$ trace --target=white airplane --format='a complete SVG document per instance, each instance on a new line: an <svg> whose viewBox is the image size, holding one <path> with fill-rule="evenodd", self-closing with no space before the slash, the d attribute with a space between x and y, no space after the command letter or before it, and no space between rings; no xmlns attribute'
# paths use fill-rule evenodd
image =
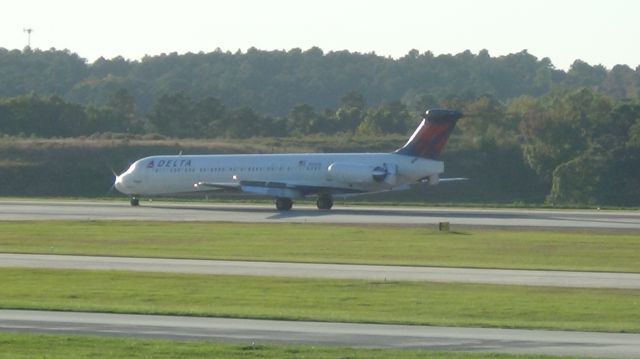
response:
<svg viewBox="0 0 640 359"><path fill-rule="evenodd" d="M444 163L437 160L458 120L464 115L460 112L442 109L426 110L423 120L405 145L392 153L330 153L225 155L188 155L152 156L137 160L123 174L116 176L114 187L119 191L130 196L132 206L139 206L139 196L179 194L217 190L230 190L274 198L277 210L286 211L292 208L293 200L317 195L317 208L328 211L333 205L333 196L409 189L411 185L423 182L435 185L442 181L465 180L461 178L440 179L439 175L444 172Z"/></svg>

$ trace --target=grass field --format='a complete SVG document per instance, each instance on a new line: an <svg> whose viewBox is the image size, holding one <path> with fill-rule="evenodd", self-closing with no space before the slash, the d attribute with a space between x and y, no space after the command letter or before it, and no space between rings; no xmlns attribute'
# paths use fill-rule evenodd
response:
<svg viewBox="0 0 640 359"><path fill-rule="evenodd" d="M0 222L0 252L72 254L186 258L348 263L445 266L464 267L640 272L640 241L637 234L611 234L587 232L521 231L503 230L472 230L461 233L441 233L431 229L413 227L407 228L400 227L290 224L271 224L132 222L83 221L31 221L27 222Z"/></svg>
<svg viewBox="0 0 640 359"><path fill-rule="evenodd" d="M88 336L48 335L4 333L0 332L0 359L62 358L66 359L85 358L154 358L163 359L186 358L257 358L268 359L311 358L317 359L340 358L359 359L357 358L378 359L394 358L403 359L426 358L437 359L549 359L556 358L571 359L577 357L555 357L551 356L442 352L410 350L395 350L363 349L332 347L271 345L225 344L200 341L179 341L121 338L108 338Z"/></svg>
<svg viewBox="0 0 640 359"><path fill-rule="evenodd" d="M574 330L620 332L640 332L640 290L607 290L460 284L381 282L364 281L225 276L185 275L150 273L56 270L0 269L3 284L0 288L0 307L7 309L37 309L229 317L350 322L419 324L430 325Z"/></svg>

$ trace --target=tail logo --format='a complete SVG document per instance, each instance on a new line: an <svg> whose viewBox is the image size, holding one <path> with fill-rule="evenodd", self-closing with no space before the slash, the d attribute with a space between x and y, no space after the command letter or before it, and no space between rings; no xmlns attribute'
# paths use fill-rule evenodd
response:
<svg viewBox="0 0 640 359"><path fill-rule="evenodd" d="M450 135L455 127L457 120L463 116L461 112L448 110L436 109L427 111L423 120L420 125L415 131L407 143L401 148L396 151L396 153L406 155L430 159L437 159L439 155L447 143Z"/></svg>

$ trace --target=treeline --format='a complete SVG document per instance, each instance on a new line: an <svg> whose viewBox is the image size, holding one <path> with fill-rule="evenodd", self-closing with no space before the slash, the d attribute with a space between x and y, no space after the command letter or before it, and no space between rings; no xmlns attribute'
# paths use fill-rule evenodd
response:
<svg viewBox="0 0 640 359"><path fill-rule="evenodd" d="M255 49L236 53L217 51L209 53L167 54L146 57L139 61L131 61L118 57L111 59L100 58L92 63L69 51L47 50L9 50L0 48L0 97L14 97L33 93L43 96L55 95L70 102L100 107L107 104L109 96L125 88L134 100L136 114L145 117L162 96L180 93L196 101L209 97L218 99L231 108L248 107L260 114L283 117L297 104L308 104L319 111L338 107L340 98L351 91L359 92L371 107L386 101L400 101L411 107L420 107L425 100L441 102L452 95L470 99L487 94L501 101L525 95L537 97L553 91L588 87L615 99L637 98L640 93L640 68L633 69L625 65L618 65L610 69L576 60L568 71L557 70L548 58L539 59L526 51L492 58L487 50L474 54L468 51L452 55L439 55L413 50L400 59L343 51L325 53L320 49L277 51L262 51Z"/></svg>
<svg viewBox="0 0 640 359"><path fill-rule="evenodd" d="M390 133L405 133L417 124L421 111L410 111L406 105L398 101L390 102L367 108L363 96L355 92L350 92L341 98L338 108L318 112L307 103L293 106L284 117L264 116L247 107L231 108L218 99L210 97L195 100L182 93L161 96L144 118L136 113L134 100L127 90L121 89L108 97L106 106L82 105L68 102L58 96L42 97L35 95L27 95L10 98L0 98L0 134L13 136L58 137L77 137L109 132L136 135L158 135L181 138L232 138L297 136L315 134L355 133L380 135Z"/></svg>
<svg viewBox="0 0 640 359"><path fill-rule="evenodd" d="M126 89L122 89L108 96L106 105L98 107L91 105L85 106L68 102L58 96L42 97L35 95L27 95L9 98L0 98L0 134L15 136L56 137L76 137L108 132L138 135L150 134L182 138L230 138L299 136L313 134L332 134L344 132L366 134L404 133L416 125L421 111L417 111L412 117L406 105L398 101L390 102L367 108L363 96L355 92L351 92L342 97L338 109L326 109L320 113L308 104L297 105L290 109L287 116L282 117L262 116L249 107L231 108L212 96L196 100L181 93L161 96L144 118L137 115L133 98Z"/></svg>
<svg viewBox="0 0 640 359"><path fill-rule="evenodd" d="M448 175L468 176L473 179L470 186L492 190L470 192L467 197L478 201L509 200L498 195L501 188L514 200L546 200L550 203L637 206L640 201L640 102L636 100L616 100L587 87L538 97L523 96L504 102L488 95L469 100L451 97L444 103L434 103L432 107L444 106L462 110L467 115L461 120L444 155ZM173 137L237 138L333 134L376 137L394 133L408 135L419 122L414 110L399 101L366 108L362 95L352 92L342 97L338 108L317 113L310 105L294 106L286 117L261 116L249 108L228 108L219 99L209 98L194 100L183 94L165 95L152 108L148 118L137 117L132 109L133 99L121 90L103 107L84 106L67 102L57 97L41 98L33 95L0 100L1 131L6 134L34 134L38 137L89 135L98 132L128 132L132 134ZM489 193L490 197L482 197L480 193Z"/></svg>

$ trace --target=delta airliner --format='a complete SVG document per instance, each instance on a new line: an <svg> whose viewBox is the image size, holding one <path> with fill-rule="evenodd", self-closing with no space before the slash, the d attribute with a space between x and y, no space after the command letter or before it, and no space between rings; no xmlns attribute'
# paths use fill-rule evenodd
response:
<svg viewBox="0 0 640 359"><path fill-rule="evenodd" d="M138 206L140 196L170 195L219 190L229 190L275 198L276 209L283 212L292 208L293 200L317 195L317 208L325 210L332 209L334 195L346 195L409 189L411 185L424 182L435 185L444 180L464 180L460 178L452 179L439 179L440 174L444 173L444 163L437 160L457 122L464 115L456 110L432 109L425 112L421 123L405 145L392 153L344 153L221 155L186 155L152 156L137 160L123 173L116 177L114 186L119 191L130 196L132 206Z"/></svg>

